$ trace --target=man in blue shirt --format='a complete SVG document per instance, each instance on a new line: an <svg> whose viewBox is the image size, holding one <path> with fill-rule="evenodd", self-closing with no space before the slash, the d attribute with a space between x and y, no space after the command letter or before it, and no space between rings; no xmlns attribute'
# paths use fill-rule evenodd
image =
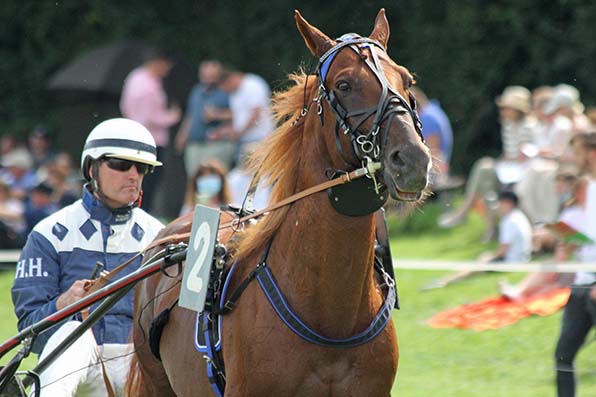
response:
<svg viewBox="0 0 596 397"><path fill-rule="evenodd" d="M187 175L190 179L198 168L200 163L213 159L217 160L226 166L227 170L231 169L235 152L235 142L228 139L219 139L209 133L223 124L225 120L229 120L229 99L227 94L217 86L221 75L222 67L218 61L203 61L199 66L199 82L190 93L185 117L176 138L176 147L179 152L183 152Z"/></svg>
<svg viewBox="0 0 596 397"><path fill-rule="evenodd" d="M451 156L453 143L453 134L451 125L449 119L437 100L430 100L419 87L412 87L412 90L417 100L420 118L423 126L422 133L431 151L436 169L439 179L447 176L449 171L449 164Z"/></svg>

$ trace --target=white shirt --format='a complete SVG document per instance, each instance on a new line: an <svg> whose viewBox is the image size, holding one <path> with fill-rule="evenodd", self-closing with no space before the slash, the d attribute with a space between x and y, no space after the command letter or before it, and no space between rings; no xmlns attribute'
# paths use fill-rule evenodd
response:
<svg viewBox="0 0 596 397"><path fill-rule="evenodd" d="M539 128L536 128L534 140L539 149L549 149L557 157L563 155L568 148L569 141L572 135L572 123L568 118L561 116L556 116L554 120L548 125L543 125Z"/></svg>
<svg viewBox="0 0 596 397"><path fill-rule="evenodd" d="M588 183L586 195L586 204L584 210L584 223L577 229L595 241L596 241L596 180L593 179ZM587 263L592 263L596 262L596 244L581 246L578 253L579 261ZM583 285L588 285L596 282L596 274L589 272L577 272L575 277L574 284Z"/></svg>
<svg viewBox="0 0 596 397"><path fill-rule="evenodd" d="M227 180L232 196L231 200L233 205L241 206L244 200L253 176L243 169L236 168L228 173ZM270 187L265 188L258 186L254 199L253 205L256 210L267 208L270 194Z"/></svg>
<svg viewBox="0 0 596 397"><path fill-rule="evenodd" d="M528 219L522 211L516 208L501 219L499 226L499 243L508 245L509 247L504 257L505 262L526 262L530 260L532 247L531 241L532 231L530 223Z"/></svg>
<svg viewBox="0 0 596 397"><path fill-rule="evenodd" d="M233 126L236 131L244 131L254 109L260 109L259 117L255 125L249 128L240 139L241 142L251 142L260 141L274 131L274 124L270 108L271 93L268 84L259 76L252 74L245 74L237 90L230 95L230 107L232 114L232 119Z"/></svg>

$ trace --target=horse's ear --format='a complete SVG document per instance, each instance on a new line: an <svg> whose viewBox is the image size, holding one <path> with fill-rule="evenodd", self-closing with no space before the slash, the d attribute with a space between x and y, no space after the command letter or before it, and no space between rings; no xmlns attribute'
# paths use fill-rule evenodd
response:
<svg viewBox="0 0 596 397"><path fill-rule="evenodd" d="M385 10L383 7L378 13L375 20L375 24L372 32L369 37L380 42L386 49L390 33L389 23L386 17Z"/></svg>
<svg viewBox="0 0 596 397"><path fill-rule="evenodd" d="M315 56L320 58L327 50L334 46L334 42L329 37L313 26L308 23L301 15L299 11L295 10L295 18L298 29L311 53Z"/></svg>

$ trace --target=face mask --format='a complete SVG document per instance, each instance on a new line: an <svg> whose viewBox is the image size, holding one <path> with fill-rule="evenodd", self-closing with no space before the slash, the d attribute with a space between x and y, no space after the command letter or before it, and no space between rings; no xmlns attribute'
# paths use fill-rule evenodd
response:
<svg viewBox="0 0 596 397"><path fill-rule="evenodd" d="M559 195L559 205L563 205L565 204L573 198L573 193L570 191L566 191Z"/></svg>
<svg viewBox="0 0 596 397"><path fill-rule="evenodd" d="M214 197L220 192L222 185L221 178L217 175L205 175L198 178L196 182L197 195L210 198Z"/></svg>

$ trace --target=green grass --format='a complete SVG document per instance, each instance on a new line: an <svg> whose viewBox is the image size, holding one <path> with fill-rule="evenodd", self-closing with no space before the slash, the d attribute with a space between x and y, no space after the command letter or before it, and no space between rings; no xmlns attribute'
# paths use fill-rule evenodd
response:
<svg viewBox="0 0 596 397"><path fill-rule="evenodd" d="M496 283L502 276L512 281L519 280L524 274L482 274L442 289L420 292L420 288L446 272L398 269L396 275L402 309L393 313L400 343L400 360L398 374L393 390L392 396L407 397L546 397L555 395L553 363L553 353L560 326L561 313L546 317L532 317L505 328L481 332L453 329L433 329L426 325L426 320L437 312L463 303L476 301L497 294ZM465 225L449 230L436 229L435 223L440 207L431 203L406 220L390 219L393 255L399 258L457 259L470 260L488 248L494 248L494 244L488 246L478 243L483 229L481 218L473 215ZM580 352L577 363L580 397L596 396L596 359L594 343L590 343ZM16 323L10 299L10 288L13 276L11 272L0 272L0 342L16 333ZM31 368L36 360L30 357L22 368ZM10 352L0 363L5 363L15 352Z"/></svg>
<svg viewBox="0 0 596 397"><path fill-rule="evenodd" d="M456 329L434 329L425 324L426 320L441 310L497 295L497 281L502 278L517 282L525 274L481 274L446 288L421 292L421 287L448 272L397 269L396 273L401 307L393 316L399 338L400 354L399 370L392 395L403 397L426 397L430 396L451 397L507 397L511 396L532 397L555 396L553 354L559 331L562 311L552 316L528 318L505 328L481 332ZM393 257L450 260L474 260L483 250L494 249L495 244L484 245L479 242L484 230L481 218L473 214L465 225L444 231L434 226L441 207L431 204L423 207L407 220L392 218L389 225ZM576 364L578 372L578 396L596 396L596 362L594 343L589 342L580 352Z"/></svg>

